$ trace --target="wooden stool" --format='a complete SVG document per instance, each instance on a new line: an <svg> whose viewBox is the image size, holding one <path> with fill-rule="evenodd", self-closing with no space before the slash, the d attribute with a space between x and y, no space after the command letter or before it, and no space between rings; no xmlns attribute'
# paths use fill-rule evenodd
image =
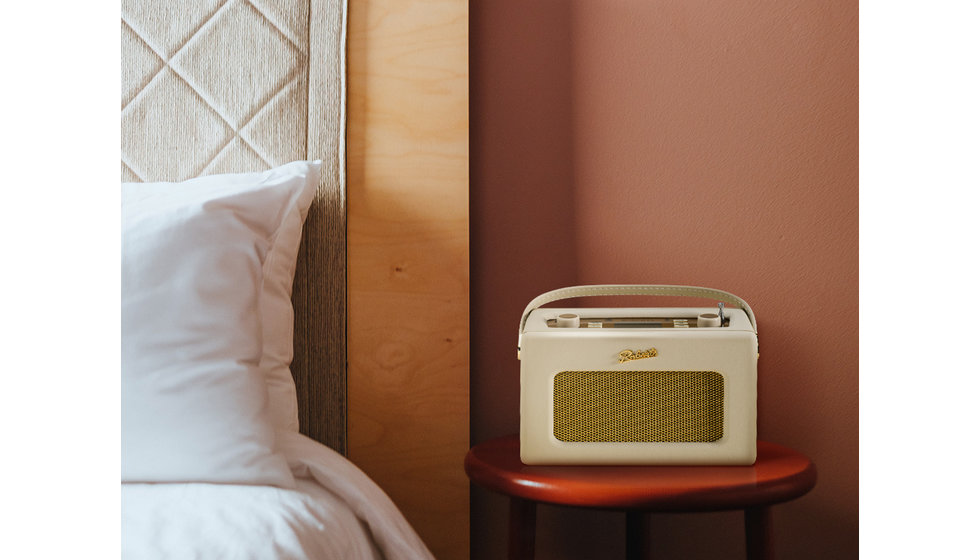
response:
<svg viewBox="0 0 980 560"><path fill-rule="evenodd" d="M473 483L510 497L509 556L511 560L532 559L534 554L536 503L543 503L566 506L625 511L627 515L627 559L648 559L650 549L645 527L645 514L651 512L684 512L744 510L747 558L751 560L773 559L770 505L791 500L807 493L816 484L816 468L809 458L791 449L763 441L758 442L758 458L753 466L527 466L520 461L518 436L512 435L490 440L473 447L464 459L465 471Z"/></svg>

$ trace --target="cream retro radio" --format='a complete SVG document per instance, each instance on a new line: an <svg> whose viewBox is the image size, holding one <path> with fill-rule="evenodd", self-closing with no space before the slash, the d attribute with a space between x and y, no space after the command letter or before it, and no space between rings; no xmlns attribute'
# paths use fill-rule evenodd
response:
<svg viewBox="0 0 980 560"><path fill-rule="evenodd" d="M700 287L649 285L601 285L564 288L543 294L530 302L521 318L518 354L521 364L520 444L522 461L527 464L748 465L756 459L756 418L758 339L755 318L748 304L731 293ZM720 301L717 308L539 308L549 302L576 297L613 295L689 296Z"/></svg>

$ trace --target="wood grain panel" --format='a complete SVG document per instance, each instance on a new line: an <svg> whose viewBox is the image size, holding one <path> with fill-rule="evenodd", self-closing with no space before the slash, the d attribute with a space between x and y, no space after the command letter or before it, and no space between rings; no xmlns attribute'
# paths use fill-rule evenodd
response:
<svg viewBox="0 0 980 560"><path fill-rule="evenodd" d="M469 443L468 222L468 3L464 0L395 1L389 0L351 0L349 10L348 169L348 287L349 307L348 456L385 489L440 560L469 557L469 486L461 465Z"/></svg>

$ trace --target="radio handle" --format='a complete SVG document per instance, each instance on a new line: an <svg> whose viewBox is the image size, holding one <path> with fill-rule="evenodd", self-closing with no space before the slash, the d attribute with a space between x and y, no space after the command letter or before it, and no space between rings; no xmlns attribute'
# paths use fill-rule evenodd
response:
<svg viewBox="0 0 980 560"><path fill-rule="evenodd" d="M527 320L532 311L548 303L564 299L580 297L638 295L694 297L713 299L719 300L736 306L746 312L754 332L758 333L755 317L749 305L743 300L733 294L719 290L708 288L689 286L665 285L587 285L562 288L547 292L534 298L526 307L522 316L519 329L519 335L518 356L520 352L520 344Z"/></svg>

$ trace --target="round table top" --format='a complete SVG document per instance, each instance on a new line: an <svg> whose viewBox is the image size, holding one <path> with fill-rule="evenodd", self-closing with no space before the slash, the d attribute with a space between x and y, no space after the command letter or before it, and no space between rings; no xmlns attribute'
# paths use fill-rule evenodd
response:
<svg viewBox="0 0 980 560"><path fill-rule="evenodd" d="M809 458L791 449L764 441L757 442L757 462L749 466L527 466L520 461L518 435L511 435L490 440L475 446L468 452L464 463L466 472L472 481L488 489L508 495L543 503L604 509L662 511L718 511L767 505L791 500L808 492L816 484L816 468Z"/></svg>

